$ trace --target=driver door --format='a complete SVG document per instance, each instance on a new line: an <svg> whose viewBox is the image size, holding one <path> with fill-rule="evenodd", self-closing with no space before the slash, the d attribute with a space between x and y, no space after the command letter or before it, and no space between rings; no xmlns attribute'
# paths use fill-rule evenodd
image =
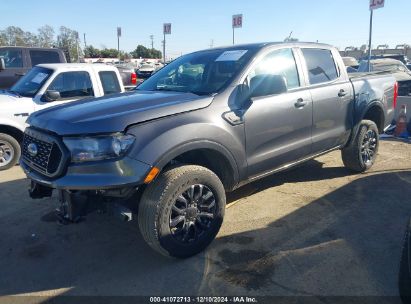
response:
<svg viewBox="0 0 411 304"><path fill-rule="evenodd" d="M252 98L252 103L244 115L246 139L246 150L248 165L248 176L252 178L301 159L310 155L312 142L311 138L313 107L310 92L303 85L304 81L297 66L293 49L287 48L270 52L259 62L252 69L248 76L248 83L252 83L254 77L269 75L274 78L283 77L286 83L286 90L282 93Z"/></svg>
<svg viewBox="0 0 411 304"><path fill-rule="evenodd" d="M63 104L73 101L85 98L94 96L94 92L92 84L89 73L85 71L74 71L72 72L63 72L56 76L55 78L47 88L42 95L36 97L36 101L35 110L37 111L51 106ZM47 99L46 95L47 91L55 91L59 93L60 97L54 100Z"/></svg>

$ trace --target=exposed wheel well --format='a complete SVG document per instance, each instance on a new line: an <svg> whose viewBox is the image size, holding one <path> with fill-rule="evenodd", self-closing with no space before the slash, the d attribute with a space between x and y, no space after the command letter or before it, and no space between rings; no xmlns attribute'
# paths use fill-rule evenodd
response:
<svg viewBox="0 0 411 304"><path fill-rule="evenodd" d="M8 134L9 135L13 137L20 143L22 143L23 139L23 132L20 130L14 127L5 125L0 125L0 133Z"/></svg>
<svg viewBox="0 0 411 304"><path fill-rule="evenodd" d="M234 170L231 165L228 159L221 153L214 150L208 149L196 149L184 153L176 157L168 163L165 167L166 167L180 163L197 165L205 167L212 171L219 177L223 184L225 189L228 191L232 190L235 185L234 174Z"/></svg>
<svg viewBox="0 0 411 304"><path fill-rule="evenodd" d="M384 114L382 110L379 106L372 106L365 114L363 119L370 120L374 122L377 126L380 133L383 133L384 129Z"/></svg>

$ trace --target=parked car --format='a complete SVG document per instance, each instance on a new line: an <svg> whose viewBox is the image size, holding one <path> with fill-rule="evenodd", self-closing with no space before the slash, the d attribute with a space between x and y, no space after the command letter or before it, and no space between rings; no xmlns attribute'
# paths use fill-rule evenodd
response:
<svg viewBox="0 0 411 304"><path fill-rule="evenodd" d="M117 64L119 65L114 65L118 68L123 84L125 89L127 90L131 90L135 88L137 84L137 76L134 67L130 65L124 64Z"/></svg>
<svg viewBox="0 0 411 304"><path fill-rule="evenodd" d="M371 61L371 71L377 72L381 72L386 71L390 73L395 77L398 82L399 86L399 96L411 96L411 71L400 61L393 59L375 59ZM361 61L359 66L358 72L368 72L368 61Z"/></svg>
<svg viewBox="0 0 411 304"><path fill-rule="evenodd" d="M138 78L146 79L150 77L156 70L156 68L154 64L149 64L145 63L141 65L139 69L137 69L137 74Z"/></svg>
<svg viewBox="0 0 411 304"><path fill-rule="evenodd" d="M18 81L20 77L25 75L33 66L44 63L65 63L67 62L63 51L55 48L42 48L20 47L0 47L0 89L7 89L13 86Z"/></svg>
<svg viewBox="0 0 411 304"><path fill-rule="evenodd" d="M92 97L99 97L110 94L124 92L124 90L118 70L114 67L105 65L75 64L41 64L33 68L24 76L9 90L0 91L0 171L8 169L16 164L21 154L21 149L20 144L23 138L23 133L26 126L26 119L33 112L53 106L63 104L72 101Z"/></svg>
<svg viewBox="0 0 411 304"><path fill-rule="evenodd" d="M403 304L411 304L411 219L407 225L406 232L404 238L401 258L399 274L399 291Z"/></svg>
<svg viewBox="0 0 411 304"><path fill-rule="evenodd" d="M137 91L110 98L82 101L34 113L29 118L23 142L24 150L20 165L32 182L30 194L33 199L50 196L54 188L59 190L61 201L60 218L67 222L75 222L85 214L87 201L99 202L95 197L105 197L99 208L107 201L107 207L114 205L109 200L129 203L129 208L136 208L140 230L147 243L159 253L181 258L197 254L210 244L218 232L223 221L226 202L226 192L334 150L341 150L344 166L355 172L365 172L375 163L379 144L379 135L393 119L397 88L395 79L389 75L360 75L350 78L345 70L343 61L336 48L324 44L302 43L260 43L204 50L179 57L141 84ZM47 147L36 154L32 152L37 145Z"/></svg>
<svg viewBox="0 0 411 304"><path fill-rule="evenodd" d="M357 59L353 57L342 57L344 64L346 67L348 73L350 73L357 72L359 65L359 63Z"/></svg>

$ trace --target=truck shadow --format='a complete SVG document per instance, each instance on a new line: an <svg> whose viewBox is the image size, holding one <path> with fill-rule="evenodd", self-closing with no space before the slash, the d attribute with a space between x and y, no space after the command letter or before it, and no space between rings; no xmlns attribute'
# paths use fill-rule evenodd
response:
<svg viewBox="0 0 411 304"><path fill-rule="evenodd" d="M216 239L206 252L186 260L169 259L154 253L141 238L136 222L122 223L93 213L85 222L77 225L61 226L44 218L57 204L56 197L33 202L27 196L25 189L28 185L27 179L0 184L0 196L6 212L0 214L0 295L39 293L55 289L57 294L74 295L225 295L252 294L256 295L359 294L395 294L397 270L404 224L411 213L411 170L399 172L391 172L365 176L305 205L262 228L255 229L248 227L246 232L227 234ZM303 166L306 170L295 170L278 174L240 189L230 195L230 202L282 184L335 178L348 175L344 168L322 168L321 163L313 161Z"/></svg>

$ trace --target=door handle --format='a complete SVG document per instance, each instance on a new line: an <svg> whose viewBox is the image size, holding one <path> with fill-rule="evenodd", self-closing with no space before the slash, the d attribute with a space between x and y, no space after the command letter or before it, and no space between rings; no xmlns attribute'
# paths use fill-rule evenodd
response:
<svg viewBox="0 0 411 304"><path fill-rule="evenodd" d="M347 95L348 94L344 91L346 90L341 89L338 94L338 97L343 97Z"/></svg>
<svg viewBox="0 0 411 304"><path fill-rule="evenodd" d="M307 103L303 98L299 98L295 103L296 104L294 104L296 108L300 108L304 107Z"/></svg>

